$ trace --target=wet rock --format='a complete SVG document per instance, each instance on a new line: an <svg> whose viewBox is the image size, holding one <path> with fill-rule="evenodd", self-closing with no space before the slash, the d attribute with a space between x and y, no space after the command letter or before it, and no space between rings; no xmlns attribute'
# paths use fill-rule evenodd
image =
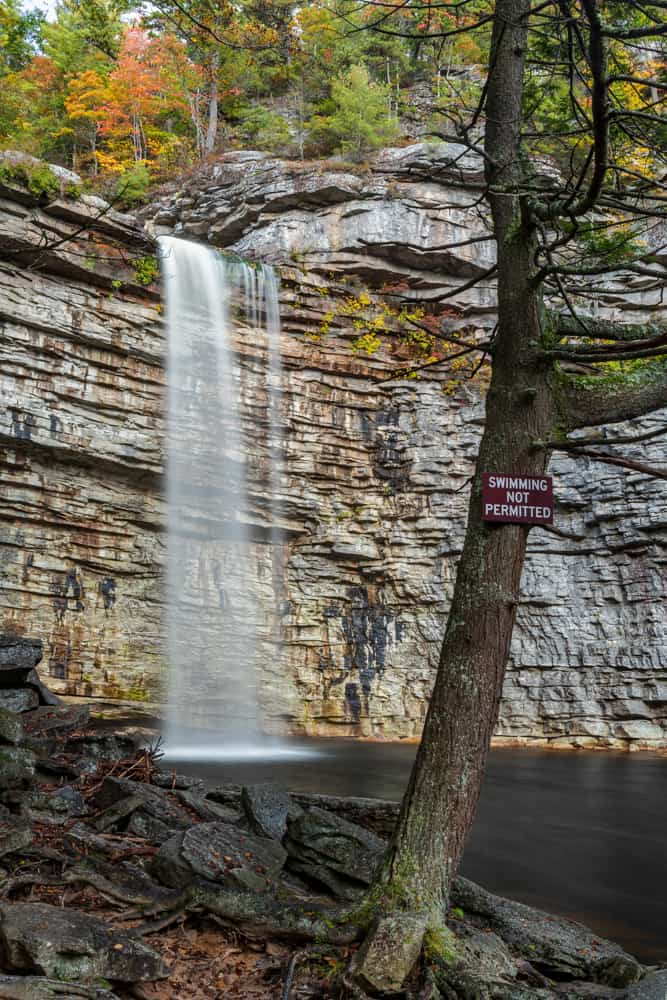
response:
<svg viewBox="0 0 667 1000"><path fill-rule="evenodd" d="M292 804L288 792L284 789L269 783L244 786L241 793L241 802L246 816L252 829L259 835L281 841L287 830L287 820Z"/></svg>
<svg viewBox="0 0 667 1000"><path fill-rule="evenodd" d="M363 989L376 993L395 993L400 991L405 981L410 974L419 956L426 927L426 919L422 916L408 912L379 917L369 931L354 960L353 973L355 979Z"/></svg>
<svg viewBox="0 0 667 1000"><path fill-rule="evenodd" d="M80 792L69 784L51 792L34 791L24 798L21 807L22 813L34 821L61 825L73 818L85 815L87 811L87 806Z"/></svg>
<svg viewBox="0 0 667 1000"><path fill-rule="evenodd" d="M310 793L292 793L292 800L305 808L316 806L338 815L371 831L381 838L389 839L395 826L400 807L399 803L386 800L357 797L347 797Z"/></svg>
<svg viewBox="0 0 667 1000"><path fill-rule="evenodd" d="M14 688L0 689L0 708L16 713L20 713L31 710L39 706L40 700L38 692L32 687L24 687L22 688Z"/></svg>
<svg viewBox="0 0 667 1000"><path fill-rule="evenodd" d="M242 786L234 784L226 784L228 785L216 786L208 789L206 796L207 800L213 801L240 809L241 807L241 790Z"/></svg>
<svg viewBox="0 0 667 1000"><path fill-rule="evenodd" d="M42 640L29 639L2 635L0 639L0 687L13 687L25 683L27 677L40 661L42 657Z"/></svg>
<svg viewBox="0 0 667 1000"><path fill-rule="evenodd" d="M187 790L200 793L201 795L205 795L205 783L199 778L188 775L178 774L173 771L157 771L152 778L152 783L159 787L171 790Z"/></svg>
<svg viewBox="0 0 667 1000"><path fill-rule="evenodd" d="M346 899L353 899L370 883L386 849L386 842L369 831L334 814L315 807L305 812L289 823L287 835L284 842L289 856L288 868L309 880L328 887L334 894Z"/></svg>
<svg viewBox="0 0 667 1000"><path fill-rule="evenodd" d="M174 791L176 796L182 803L195 812L198 817L207 822L220 822L235 823L240 821L241 815L238 810L231 806L224 805L194 792L185 790L183 791Z"/></svg>
<svg viewBox="0 0 667 1000"><path fill-rule="evenodd" d="M230 824L214 822L201 824L173 837L164 844L152 862L151 870L164 884L173 888L183 888L197 878L255 891L266 890L282 869L286 858L286 852L272 840L258 837Z"/></svg>
<svg viewBox="0 0 667 1000"><path fill-rule="evenodd" d="M132 795L121 799L107 808L94 819L93 824L95 830L101 833L106 831L111 830L123 821L128 819L134 812L142 806L144 799L138 795Z"/></svg>
<svg viewBox="0 0 667 1000"><path fill-rule="evenodd" d="M0 857L23 849L29 846L32 841L32 832L30 826L21 818L10 815L5 817L0 817Z"/></svg>
<svg viewBox="0 0 667 1000"><path fill-rule="evenodd" d="M4 709L0 709L0 744L5 744L16 745L22 742L24 734L21 718L14 712Z"/></svg>
<svg viewBox="0 0 667 1000"><path fill-rule="evenodd" d="M137 846L133 840L123 840L116 837L112 840L98 834L83 822L76 823L63 834L63 848L67 853L77 856L83 855L102 856L113 855L120 851L129 850Z"/></svg>
<svg viewBox="0 0 667 1000"><path fill-rule="evenodd" d="M650 973L631 987L625 994L623 1000L667 1000L667 969Z"/></svg>
<svg viewBox="0 0 667 1000"><path fill-rule="evenodd" d="M168 791L128 779L121 779L107 776L93 801L98 809L106 809L126 798L136 796L142 800L141 811L147 816L157 821L173 832L174 829L185 829L192 825L192 820L186 809L180 805Z"/></svg>
<svg viewBox="0 0 667 1000"><path fill-rule="evenodd" d="M479 918L502 938L509 947L530 958L531 964L546 975L558 978L586 979L614 987L626 986L637 980L642 972L639 964L619 946L600 937L579 923L552 915L517 902L494 895L460 876L455 881L452 894L453 903L475 918Z"/></svg>
<svg viewBox="0 0 667 1000"><path fill-rule="evenodd" d="M36 903L0 903L0 943L2 947L5 967L11 971L37 972L57 979L88 982L101 978L126 982L147 981L166 977L168 970L160 956L145 944L129 935L114 931L103 921L80 911Z"/></svg>
<svg viewBox="0 0 667 1000"><path fill-rule="evenodd" d="M0 997L6 1000L52 1000L52 998L61 998L61 1000L120 1000L115 994L104 988L93 986L88 987L81 984L48 979L43 977L27 976L9 976L0 974Z"/></svg>
<svg viewBox="0 0 667 1000"><path fill-rule="evenodd" d="M162 845L173 836L173 825L168 825L147 812L142 808L132 813L125 832L129 834L143 838L153 845Z"/></svg>

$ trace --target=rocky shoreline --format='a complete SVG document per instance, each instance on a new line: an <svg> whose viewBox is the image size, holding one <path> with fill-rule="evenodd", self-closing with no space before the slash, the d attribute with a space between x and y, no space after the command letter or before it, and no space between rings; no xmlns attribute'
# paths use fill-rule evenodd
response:
<svg viewBox="0 0 667 1000"><path fill-rule="evenodd" d="M41 653L38 641L0 637L0 703L31 706L19 712L0 707L0 996L33 1000L50 997L115 998L292 997L391 996L455 1000L652 1000L667 997L667 970L644 967L617 945L574 923L492 894L464 878L457 879L447 920L446 950L415 947L413 970L404 988L399 988L390 955L359 957L364 894L383 855L398 810L394 803L290 793L272 785L206 787L201 780L159 769L159 751L139 748L129 736L91 727L88 706L63 705L41 685L36 670ZM355 962L364 971L353 981Z"/></svg>

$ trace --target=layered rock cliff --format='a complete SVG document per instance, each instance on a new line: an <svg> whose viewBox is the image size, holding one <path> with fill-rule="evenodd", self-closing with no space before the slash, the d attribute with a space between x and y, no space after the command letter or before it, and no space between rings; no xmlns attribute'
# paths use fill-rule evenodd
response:
<svg viewBox="0 0 667 1000"><path fill-rule="evenodd" d="M279 491L282 543L275 545L268 521L267 360L264 338L241 323L237 343L251 503L246 515L254 529L253 574L264 612L259 623L262 700L269 727L299 732L397 737L418 735L432 679L464 524L467 489L483 417L483 387L434 369L417 380L384 381L402 364L401 311L436 303L468 277L484 275L494 257L474 195L479 165L448 148L422 146L383 152L365 173L336 164L286 164L258 154L232 154L170 190L146 212L152 232L175 232L282 266L283 441ZM37 206L25 191L1 190L0 290L2 370L1 456L4 584L0 596L0 629L44 638L50 686L71 693L151 700L160 699L163 538L162 459L163 336L158 290L151 284L151 252L135 222L84 198ZM642 475L559 458L554 464L557 504L554 528L533 530L498 735L567 744L664 745L667 740L667 666L662 652L667 625L663 594L667 504L663 485ZM493 327L494 285L484 277L479 284L450 298L440 317L449 330L482 335ZM605 292L605 309L643 316L661 305L650 284L611 282ZM212 595L233 569L222 545L202 584ZM359 346L364 334L383 342L370 357ZM648 443L643 456L659 460L659 445Z"/></svg>

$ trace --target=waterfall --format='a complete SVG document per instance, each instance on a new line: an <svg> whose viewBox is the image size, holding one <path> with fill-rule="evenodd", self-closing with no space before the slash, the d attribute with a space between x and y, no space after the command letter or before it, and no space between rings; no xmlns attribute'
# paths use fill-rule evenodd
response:
<svg viewBox="0 0 667 1000"><path fill-rule="evenodd" d="M160 252L165 289L168 339L167 492L167 712L164 731L167 755L183 759L251 756L266 752L257 706L256 659L258 624L267 611L259 606L250 534L246 452L240 422L241 384L230 341L237 309L255 331L263 329L268 340L267 415L268 492L272 500L267 515L270 542L278 542L275 511L282 450L280 431L281 368L278 281L272 268L228 261L210 248L173 237L160 237Z"/></svg>

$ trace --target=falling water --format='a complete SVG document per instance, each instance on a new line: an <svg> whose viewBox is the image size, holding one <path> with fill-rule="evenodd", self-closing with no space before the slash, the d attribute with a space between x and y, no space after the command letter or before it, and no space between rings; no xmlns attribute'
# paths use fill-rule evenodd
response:
<svg viewBox="0 0 667 1000"><path fill-rule="evenodd" d="M239 306L253 330L264 329L268 339L268 416L269 492L274 507L279 478L281 366L279 341L280 321L277 278L272 268L228 261L208 247L171 237L160 238L168 332L167 525L167 608L168 702L165 731L167 754L178 759L265 756L268 744L262 737L257 705L256 672L257 628L262 615L253 574L254 563L248 528L247 458L240 426L240 384L230 344L233 313ZM277 542L275 509L267 512L271 541Z"/></svg>

